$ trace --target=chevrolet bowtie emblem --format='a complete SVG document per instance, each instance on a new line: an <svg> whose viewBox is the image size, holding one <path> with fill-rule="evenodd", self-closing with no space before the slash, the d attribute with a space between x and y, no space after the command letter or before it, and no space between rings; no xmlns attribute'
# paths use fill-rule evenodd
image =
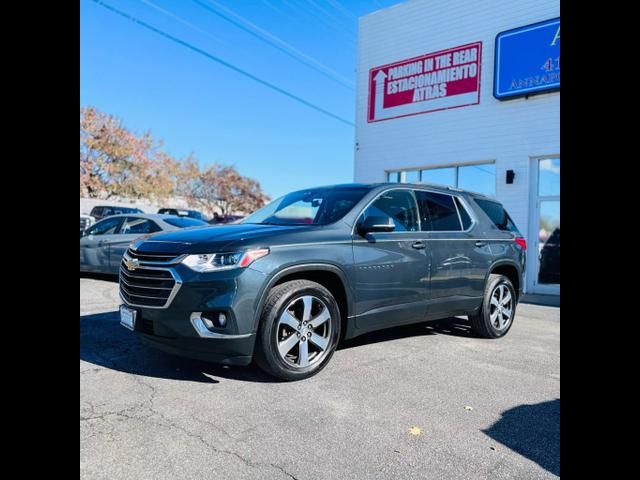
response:
<svg viewBox="0 0 640 480"><path fill-rule="evenodd" d="M125 264L128 270L132 271L139 267L139 260L137 259L126 258Z"/></svg>

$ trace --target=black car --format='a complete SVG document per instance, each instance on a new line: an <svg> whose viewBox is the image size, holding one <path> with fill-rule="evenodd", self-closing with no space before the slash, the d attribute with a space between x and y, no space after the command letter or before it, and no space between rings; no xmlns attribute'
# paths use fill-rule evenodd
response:
<svg viewBox="0 0 640 480"><path fill-rule="evenodd" d="M163 214L194 218L203 221L207 221L207 218L200 212L196 210L191 210L171 208L162 208L158 210L158 214Z"/></svg>
<svg viewBox="0 0 640 480"><path fill-rule="evenodd" d="M113 215L124 214L140 214L144 213L141 209L137 208L130 207L114 206L96 206L91 209L90 216L94 217L96 222L102 219Z"/></svg>
<svg viewBox="0 0 640 480"><path fill-rule="evenodd" d="M502 205L491 198L451 188L405 184L351 184L302 190L281 197L237 224L207 227L155 234L133 241L120 264L121 323L139 334L143 342L167 352L232 365L247 365L254 359L261 368L280 379L293 380L308 377L323 369L333 354L340 339L349 339L373 330L467 314L477 335L487 338L503 337L512 326L522 284L526 243Z"/></svg>

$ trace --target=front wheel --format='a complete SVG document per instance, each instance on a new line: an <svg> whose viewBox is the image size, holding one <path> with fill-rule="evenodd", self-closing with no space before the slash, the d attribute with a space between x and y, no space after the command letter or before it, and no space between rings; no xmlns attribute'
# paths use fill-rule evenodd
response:
<svg viewBox="0 0 640 480"><path fill-rule="evenodd" d="M284 380L298 380L307 378L319 372L328 363L336 348L340 332L340 312L336 301L330 292L320 284L306 280L294 280L274 287L269 293L262 313L258 334L255 359L258 366L269 374Z"/></svg>
<svg viewBox="0 0 640 480"><path fill-rule="evenodd" d="M485 289L485 293L481 308L478 314L469 316L473 331L480 336L486 338L498 338L504 336L512 326L516 308L516 293L512 283L506 276L495 274L490 274Z"/></svg>

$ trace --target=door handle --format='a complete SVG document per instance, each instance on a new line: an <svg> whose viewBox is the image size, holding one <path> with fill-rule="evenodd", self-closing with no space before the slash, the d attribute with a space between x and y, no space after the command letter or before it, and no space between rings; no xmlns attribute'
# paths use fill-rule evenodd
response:
<svg viewBox="0 0 640 480"><path fill-rule="evenodd" d="M99 246L102 246L108 243L106 240L100 240L98 243Z"/></svg>
<svg viewBox="0 0 640 480"><path fill-rule="evenodd" d="M476 241L475 244L476 247L482 247L487 245L487 242L483 241Z"/></svg>
<svg viewBox="0 0 640 480"><path fill-rule="evenodd" d="M412 248L417 249L422 249L426 248L426 243L422 241L417 241L412 244Z"/></svg>

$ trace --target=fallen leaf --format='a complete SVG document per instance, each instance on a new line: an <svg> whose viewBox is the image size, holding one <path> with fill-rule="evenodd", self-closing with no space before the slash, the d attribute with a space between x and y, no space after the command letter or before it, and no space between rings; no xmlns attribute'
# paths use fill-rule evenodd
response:
<svg viewBox="0 0 640 480"><path fill-rule="evenodd" d="M422 431L419 427L415 426L412 426L409 430L409 434L414 436L418 436L422 435Z"/></svg>
<svg viewBox="0 0 640 480"><path fill-rule="evenodd" d="M490 446L490 449L494 451L496 451L496 448L494 446Z"/></svg>

